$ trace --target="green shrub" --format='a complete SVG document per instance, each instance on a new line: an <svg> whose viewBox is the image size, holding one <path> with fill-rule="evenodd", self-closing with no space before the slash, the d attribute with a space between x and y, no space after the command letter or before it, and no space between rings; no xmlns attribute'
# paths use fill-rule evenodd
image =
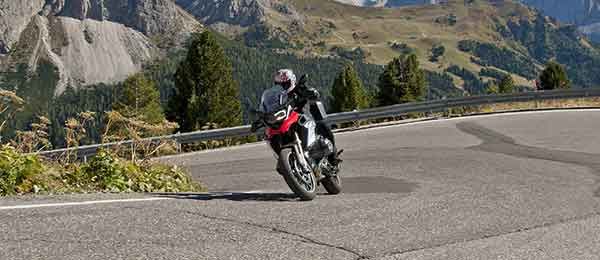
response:
<svg viewBox="0 0 600 260"><path fill-rule="evenodd" d="M136 163L122 159L106 151L101 151L87 163L61 165L40 160L37 155L24 155L17 152L13 147L5 146L0 148L0 196L19 194L43 192L47 193L104 192L182 192L203 191L202 187L197 183L181 168L149 162Z"/></svg>
<svg viewBox="0 0 600 260"><path fill-rule="evenodd" d="M114 156L105 151L101 151L89 161L89 163L83 165L81 169L85 178L84 180L88 180L95 184L99 189L117 192L118 191L126 191L128 187L127 173L136 170L129 167L127 167Z"/></svg>
<svg viewBox="0 0 600 260"><path fill-rule="evenodd" d="M445 52L445 47L442 45L435 45L431 50L431 55L429 60L432 62L437 62L439 61L439 57L443 56Z"/></svg>
<svg viewBox="0 0 600 260"><path fill-rule="evenodd" d="M88 162L81 167L83 174L79 174L79 178L83 175L85 181L91 181L92 186L100 190L115 192L177 192L198 191L202 189L198 184L194 183L187 173L178 167L152 163L144 163L138 164L118 158L117 156L105 151L101 151ZM80 184L83 181L79 179Z"/></svg>
<svg viewBox="0 0 600 260"><path fill-rule="evenodd" d="M480 72L479 71L479 76L484 77L488 77L493 78L497 80L501 80L507 76L508 74L499 70L492 68L482 68Z"/></svg>
<svg viewBox="0 0 600 260"><path fill-rule="evenodd" d="M537 69L534 63L529 58L506 47L499 47L493 44L480 42L472 40L463 40L458 43L458 48L459 50L473 54L478 59L472 59L473 62L482 66L491 66L531 79L535 78L537 74Z"/></svg>
<svg viewBox="0 0 600 260"><path fill-rule="evenodd" d="M35 181L37 176L45 172L45 168L40 160L35 155L24 155L17 153L13 147L9 146L4 146L0 148L0 195L9 195L19 193L30 192L39 188L39 184Z"/></svg>

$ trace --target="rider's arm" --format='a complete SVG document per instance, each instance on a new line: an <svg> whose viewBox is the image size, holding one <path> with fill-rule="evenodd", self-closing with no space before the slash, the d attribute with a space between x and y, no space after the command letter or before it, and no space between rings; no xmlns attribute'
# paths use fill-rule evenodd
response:
<svg viewBox="0 0 600 260"><path fill-rule="evenodd" d="M295 92L300 98L308 100L317 100L320 98L320 94L317 89L307 86L306 82L301 82L296 88Z"/></svg>

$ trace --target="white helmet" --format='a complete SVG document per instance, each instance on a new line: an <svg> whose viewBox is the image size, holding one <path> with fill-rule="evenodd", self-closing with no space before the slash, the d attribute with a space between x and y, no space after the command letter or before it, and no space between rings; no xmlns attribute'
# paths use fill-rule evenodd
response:
<svg viewBox="0 0 600 260"><path fill-rule="evenodd" d="M296 77L292 70L288 69L282 69L278 71L277 72L274 78L275 85L276 84L280 86L289 93L296 87Z"/></svg>

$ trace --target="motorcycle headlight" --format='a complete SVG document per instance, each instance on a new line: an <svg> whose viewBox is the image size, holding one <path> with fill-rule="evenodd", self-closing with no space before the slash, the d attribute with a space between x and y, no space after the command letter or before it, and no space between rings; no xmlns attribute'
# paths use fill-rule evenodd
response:
<svg viewBox="0 0 600 260"><path fill-rule="evenodd" d="M286 110L282 110L274 114L274 116L275 120L280 121L285 119L287 115L287 114Z"/></svg>
<svg viewBox="0 0 600 260"><path fill-rule="evenodd" d="M287 111L285 110L281 110L267 117L265 121L266 121L267 124L272 125L276 125L282 122L287 116Z"/></svg>

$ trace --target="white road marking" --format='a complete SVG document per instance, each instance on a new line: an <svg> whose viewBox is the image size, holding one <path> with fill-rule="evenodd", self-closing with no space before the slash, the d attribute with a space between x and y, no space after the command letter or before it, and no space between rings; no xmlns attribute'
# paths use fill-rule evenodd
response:
<svg viewBox="0 0 600 260"><path fill-rule="evenodd" d="M253 190L245 192L242 193L251 194L256 194L265 193L264 191L258 190Z"/></svg>
<svg viewBox="0 0 600 260"><path fill-rule="evenodd" d="M140 202L153 201L168 200L173 198L159 197L154 198L127 199L104 200L92 201L73 202L59 203L37 204L24 205L4 206L0 207L0 210L5 210L26 209L38 208L53 207L61 207L74 206L87 205L100 204L117 203Z"/></svg>
<svg viewBox="0 0 600 260"><path fill-rule="evenodd" d="M79 206L86 205L118 203L146 202L151 201L158 201L165 200L176 199L178 195L185 195L188 193L173 193L171 194L162 194L167 196L171 195L174 197L154 197L148 198L126 199L103 200L91 201L72 202L58 203L36 204L4 206L0 206L0 211L5 210L28 209L38 208L57 207ZM243 195L245 194L250 195L259 194L278 193L282 193L285 191L276 191L254 190L249 191L234 191L220 192L198 193L194 193L194 195L204 195L209 197L218 196L239 194Z"/></svg>

